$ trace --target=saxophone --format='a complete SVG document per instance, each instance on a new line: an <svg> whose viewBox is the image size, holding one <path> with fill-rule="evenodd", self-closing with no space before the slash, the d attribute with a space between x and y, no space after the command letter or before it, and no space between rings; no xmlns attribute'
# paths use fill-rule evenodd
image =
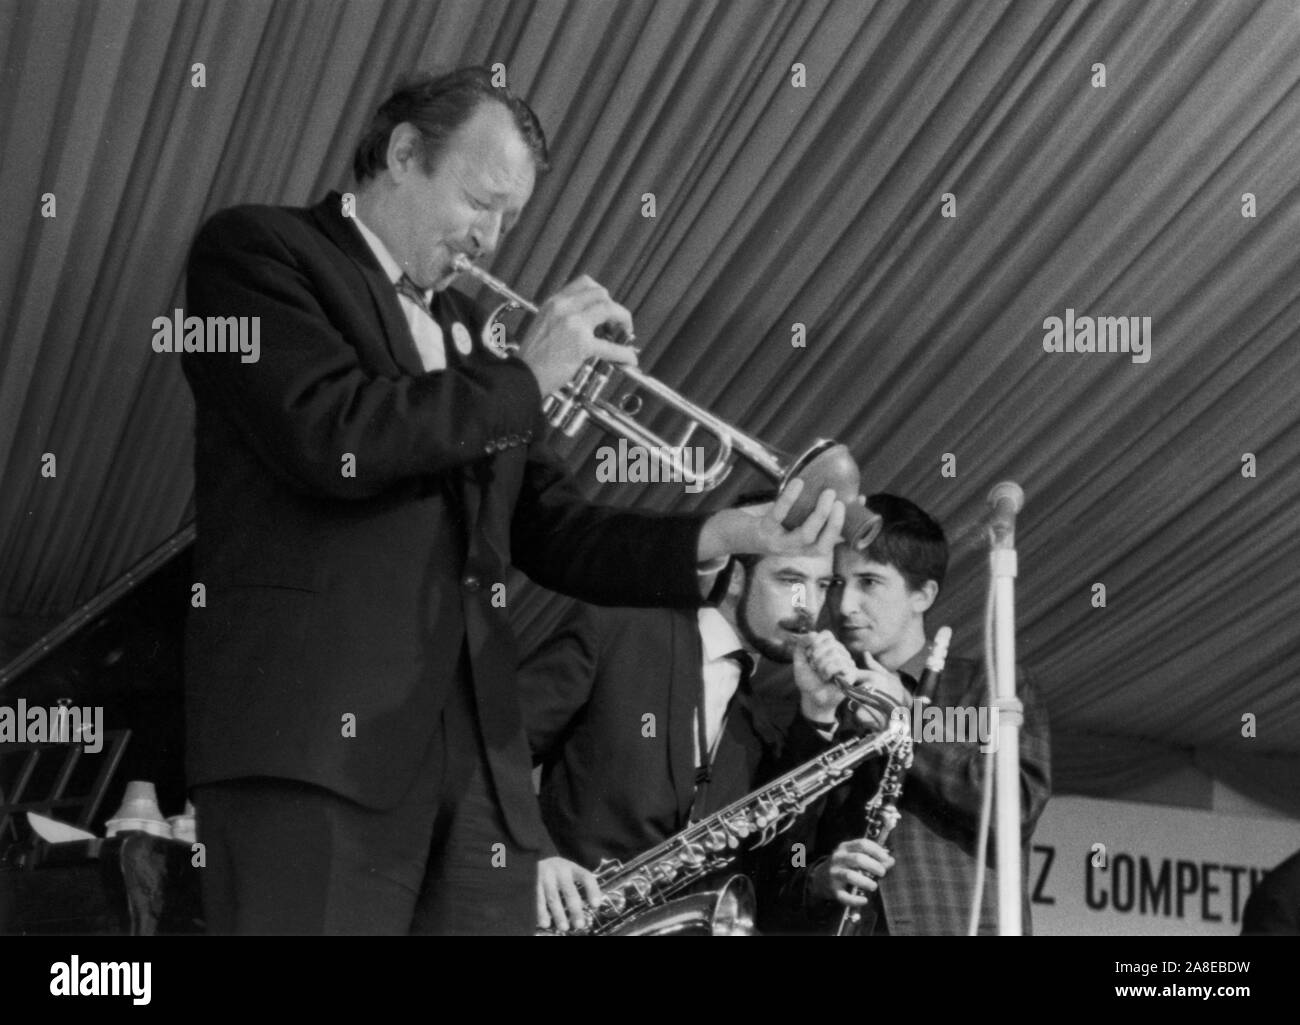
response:
<svg viewBox="0 0 1300 1025"><path fill-rule="evenodd" d="M893 759L897 750L911 750L910 728L904 720L894 720L885 732L843 742L749 795L680 832L626 864L613 860L602 861L595 873L603 897L597 905L583 907L587 926L563 935L665 935L705 932L711 935L747 935L753 932L754 893L748 879L740 874L729 879L720 890L676 897L691 885L736 861L742 853L764 846L791 827L806 807L850 776L865 761L883 752Z"/></svg>
<svg viewBox="0 0 1300 1025"><path fill-rule="evenodd" d="M879 786L866 805L864 837L883 846L902 817L896 805L901 797L905 773L912 766L913 742L909 727L905 741L892 749ZM917 690L917 700L923 703L929 701L945 664L952 631L946 626L938 629ZM836 932L836 936L852 936L865 934L873 922L864 919L865 906L845 906ZM891 718L891 725L907 722L905 709L896 707ZM861 896L862 890L850 886L850 892Z"/></svg>

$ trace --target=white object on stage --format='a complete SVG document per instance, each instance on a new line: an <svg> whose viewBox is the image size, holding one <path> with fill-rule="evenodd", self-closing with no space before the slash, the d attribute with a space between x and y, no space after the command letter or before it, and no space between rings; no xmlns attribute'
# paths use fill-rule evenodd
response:
<svg viewBox="0 0 1300 1025"><path fill-rule="evenodd" d="M122 804L106 824L106 836L111 837L123 831L139 831L165 838L172 838L172 828L164 818L158 805L155 787L151 781L129 781Z"/></svg>

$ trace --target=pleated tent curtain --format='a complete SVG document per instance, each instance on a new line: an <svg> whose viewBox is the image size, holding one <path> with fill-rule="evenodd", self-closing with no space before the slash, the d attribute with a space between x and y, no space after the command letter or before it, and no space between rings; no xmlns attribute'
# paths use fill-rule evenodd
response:
<svg viewBox="0 0 1300 1025"><path fill-rule="evenodd" d="M978 517L994 481L1016 478L1030 497L1020 525L1019 654L1046 695L1059 745L1057 791L1112 795L1190 765L1293 813L1300 788L1297 613L1300 335L1300 10L1293 3L983 2L385 2L0 2L0 192L8 203L0 268L0 594L8 616L56 616L92 595L192 516L192 406L175 358L151 352L151 320L183 304L184 254L203 217L234 202L307 203L348 182L351 151L370 114L403 71L499 62L545 123L555 159L493 269L525 294L542 298L581 271L593 274L635 311L644 368L721 416L787 452L832 435L860 456L867 488L909 495L948 525L954 560L932 622L955 626L958 652L977 655L986 570ZM725 502L762 481L743 468L710 497L669 485L597 485L594 434L557 443L592 498L662 511ZM1152 318L1152 359L1043 352L1044 318L1089 315ZM525 648L555 623L564 602L515 579L508 593ZM40 475L45 453L57 457L57 477Z"/></svg>

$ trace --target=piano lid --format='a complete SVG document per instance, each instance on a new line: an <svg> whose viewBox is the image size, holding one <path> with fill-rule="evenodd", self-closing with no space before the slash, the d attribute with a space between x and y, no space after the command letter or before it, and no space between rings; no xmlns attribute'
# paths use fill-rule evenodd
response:
<svg viewBox="0 0 1300 1025"><path fill-rule="evenodd" d="M189 607L194 526L187 525L0 668L0 707L55 710L61 703L81 709L101 709L104 731L130 730L131 738L90 828L102 837L104 820L114 812L128 780L154 781L163 811L168 815L180 813L185 802L182 649L184 621ZM0 762L0 803L15 786L15 759ZM96 758L87 754L80 759L91 772ZM41 781L30 781L29 792Z"/></svg>

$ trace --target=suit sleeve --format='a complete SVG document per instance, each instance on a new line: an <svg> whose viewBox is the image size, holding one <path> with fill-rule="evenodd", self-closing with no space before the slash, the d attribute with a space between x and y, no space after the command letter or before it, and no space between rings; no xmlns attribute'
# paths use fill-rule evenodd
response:
<svg viewBox="0 0 1300 1025"><path fill-rule="evenodd" d="M535 765L548 762L559 753L571 725L589 700L598 670L600 639L598 618L590 606L575 602L557 629L521 662L517 675L527 736Z"/></svg>
<svg viewBox="0 0 1300 1025"><path fill-rule="evenodd" d="M631 607L698 607L702 602L697 570L698 538L707 514L659 515L591 504L584 499L574 481L543 441L532 442L528 464L511 524L512 561L532 579L547 588L597 605Z"/></svg>
<svg viewBox="0 0 1300 1025"><path fill-rule="evenodd" d="M531 429L542 398L533 373L516 358L493 364L473 362L437 373L391 378L373 375L360 365L353 340L340 332L322 307L317 284L300 256L264 217L238 207L213 216L199 233L189 257L186 312L197 317L259 317L260 351L257 363L244 363L237 357L210 353L186 354L181 362L197 398L232 421L249 447L288 485L313 496L357 499L375 496L405 477L442 473L481 458L489 440ZM344 477L340 471L345 453L356 457L356 477Z"/></svg>
<svg viewBox="0 0 1300 1025"><path fill-rule="evenodd" d="M521 662L517 674L524 723L534 765L543 765L559 755L571 727L589 700L599 667L600 625L595 609L575 601L557 629ZM540 854L542 859L559 856L559 851L548 831L544 831Z"/></svg>
<svg viewBox="0 0 1300 1025"><path fill-rule="evenodd" d="M913 763L907 774L904 790L923 791L943 805L951 818L973 833L978 826L986 759L977 742L916 743ZM1023 706L1024 718L1020 733L1020 806L1022 843L1027 843L1051 793L1049 731L1046 710L1039 699L1036 689L1025 673L1019 671L1016 690ZM963 698L963 703L971 707L989 704L983 673L977 672Z"/></svg>

